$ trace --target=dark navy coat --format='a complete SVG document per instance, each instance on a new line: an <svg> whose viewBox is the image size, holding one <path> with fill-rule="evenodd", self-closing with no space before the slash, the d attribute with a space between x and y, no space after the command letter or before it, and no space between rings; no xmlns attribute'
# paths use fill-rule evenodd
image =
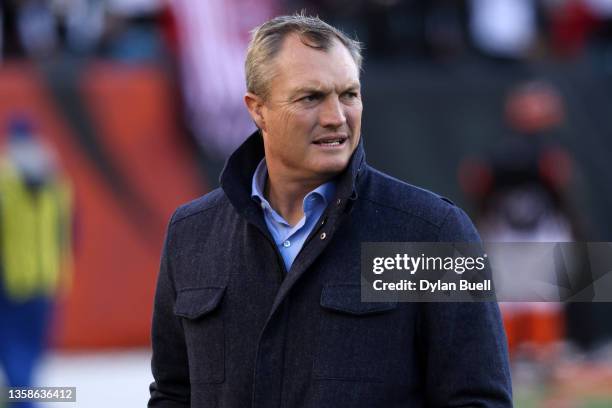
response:
<svg viewBox="0 0 612 408"><path fill-rule="evenodd" d="M230 157L221 177L221 188L179 208L170 221L163 253L155 300L152 333L153 356L150 407L253 408L290 408L508 407L512 406L506 341L497 303L361 303L360 298L360 242L475 241L480 238L464 212L441 197L390 177L366 165L362 145L357 148L346 171L338 177L337 197L327 208L288 272L267 228L260 207L251 198L251 176L264 154L261 136L256 132Z"/></svg>

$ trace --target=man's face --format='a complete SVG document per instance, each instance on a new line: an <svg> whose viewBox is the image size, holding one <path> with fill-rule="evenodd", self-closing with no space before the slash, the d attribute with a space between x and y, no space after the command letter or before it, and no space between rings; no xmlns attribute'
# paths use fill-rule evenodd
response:
<svg viewBox="0 0 612 408"><path fill-rule="evenodd" d="M276 75L270 85L268 98L262 102L259 126L262 130L267 164L270 171L285 179L296 181L325 181L344 170L359 141L362 109L358 69L349 51L337 39L329 50L321 51L304 45L296 35L291 35L286 38L280 51L272 63Z"/></svg>

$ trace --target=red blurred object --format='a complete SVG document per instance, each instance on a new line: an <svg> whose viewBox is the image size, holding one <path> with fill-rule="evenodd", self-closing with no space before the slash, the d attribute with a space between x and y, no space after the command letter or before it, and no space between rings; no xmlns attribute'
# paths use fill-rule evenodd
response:
<svg viewBox="0 0 612 408"><path fill-rule="evenodd" d="M562 99L559 93L552 85L539 81L532 81L524 84L514 89L509 95L505 107L505 113L506 119L510 126L521 133L530 135L551 129L561 124L564 118L564 108Z"/></svg>
<svg viewBox="0 0 612 408"><path fill-rule="evenodd" d="M163 36L169 49L177 59L180 42L179 41L177 22L174 14L170 5L166 5L163 9L160 15L159 19L162 30Z"/></svg>
<svg viewBox="0 0 612 408"><path fill-rule="evenodd" d="M502 312L503 322L507 337L509 350L511 357L520 351L521 347L528 344L531 348L530 353L536 354L531 357L540 358L545 358L547 353L554 352L554 346L565 336L564 327L564 315L558 309L542 310L537 309L516 311L505 309L502 305Z"/></svg>
<svg viewBox="0 0 612 408"><path fill-rule="evenodd" d="M556 54L565 57L574 57L579 55L584 49L590 34L597 28L598 22L582 0L568 0L565 4L555 8L551 16L551 34L552 46Z"/></svg>
<svg viewBox="0 0 612 408"><path fill-rule="evenodd" d="M490 166L476 158L466 158L461 162L458 173L458 177L461 188L465 193L473 198L477 198L482 197L490 191L493 181L493 175Z"/></svg>
<svg viewBox="0 0 612 408"><path fill-rule="evenodd" d="M569 154L561 148L555 146L543 152L539 160L539 174L541 178L556 190L560 190L568 186L571 180L573 167L572 160Z"/></svg>

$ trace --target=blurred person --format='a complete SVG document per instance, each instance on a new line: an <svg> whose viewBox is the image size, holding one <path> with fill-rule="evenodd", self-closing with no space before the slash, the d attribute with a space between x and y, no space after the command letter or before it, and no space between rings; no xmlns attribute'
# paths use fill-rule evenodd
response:
<svg viewBox="0 0 612 408"><path fill-rule="evenodd" d="M86 51L94 51L98 45L104 24L104 0L5 0L0 5L0 16L3 42L2 55L6 58L24 57L39 58L55 56L57 52L66 50L71 52L82 53Z"/></svg>
<svg viewBox="0 0 612 408"><path fill-rule="evenodd" d="M26 117L12 117L8 125L8 137L4 153L0 159L0 364L9 387L26 387L34 385L35 371L47 345L49 324L52 314L54 299L65 283L70 267L70 227L71 221L70 188L59 172L52 151L38 140L33 133L32 123ZM23 407L32 406L24 402Z"/></svg>
<svg viewBox="0 0 612 408"><path fill-rule="evenodd" d="M485 55L496 59L517 61L526 58L534 48L538 39L539 28L538 23L538 0L469 0L469 25L473 43L478 51Z"/></svg>
<svg viewBox="0 0 612 408"><path fill-rule="evenodd" d="M24 0L19 3L16 17L20 41L28 56L38 58L51 56L57 49L59 45L59 39L57 33L56 19L50 6L50 2L43 0Z"/></svg>
<svg viewBox="0 0 612 408"><path fill-rule="evenodd" d="M449 18L448 8L440 7L445 0L438 0L427 2L416 0L345 0L332 2L324 0L308 0L299 2L310 11L320 15L346 32L353 33L358 38L365 38L368 44L367 53L373 57L405 57L418 58L427 56L431 49L430 45L441 45L449 31L454 32L454 18Z"/></svg>
<svg viewBox="0 0 612 408"><path fill-rule="evenodd" d="M466 23L467 17L466 0L433 0L426 2L415 0L348 0L331 2L323 0L291 1L295 8L305 7L310 11L325 17L331 23L340 27L346 32L353 33L359 38L367 39L369 55L382 57L399 56L415 58L430 57L440 60L448 60L459 56L466 50Z"/></svg>
<svg viewBox="0 0 612 408"><path fill-rule="evenodd" d="M589 49L596 66L608 74L612 74L612 1L608 0L583 0L586 7L595 21L593 29L589 36Z"/></svg>
<svg viewBox="0 0 612 408"><path fill-rule="evenodd" d="M438 60L453 60L463 55L467 48L468 40L468 9L466 0L435 0L437 1L427 2L429 6L426 19L426 37L428 47L432 56Z"/></svg>
<svg viewBox="0 0 612 408"><path fill-rule="evenodd" d="M177 0L170 2L176 24L181 70L181 79L185 108L186 121L204 152L211 158L224 160L244 139L244 135L252 133L254 125L240 102L242 96L245 90L243 56L248 43L248 31L254 26L271 17L278 7L278 0L211 0L206 1Z"/></svg>
<svg viewBox="0 0 612 408"><path fill-rule="evenodd" d="M152 331L153 356L150 407L276 407L391 407L455 406L512 407L506 343L496 302L457 303L361 303L360 247L362 242L417 241L433 242L479 241L478 234L464 212L446 199L388 176L366 165L361 134L360 44L318 18L299 15L276 17L255 29L246 57L247 91L243 101L258 128L229 158L221 178L221 187L177 209L168 226L155 298Z"/></svg>
<svg viewBox="0 0 612 408"><path fill-rule="evenodd" d="M161 18L167 2L161 0L110 0L98 3L103 5L106 16L104 27L104 32L100 47L104 56L116 60L124 62L154 62L162 60L166 55L162 35ZM82 24L82 29L88 29L87 24Z"/></svg>
<svg viewBox="0 0 612 408"><path fill-rule="evenodd" d="M77 54L82 54L95 51L100 44L105 29L107 25L105 16L106 8L104 0L53 0L54 11L58 19L59 31L63 33L66 48L70 51Z"/></svg>
<svg viewBox="0 0 612 408"><path fill-rule="evenodd" d="M0 3L0 62L2 59L3 53L5 40L5 36L4 29L5 25L4 18L5 13L4 9L4 5Z"/></svg>
<svg viewBox="0 0 612 408"><path fill-rule="evenodd" d="M16 5L15 1L9 1L0 1L0 17L1 21L0 25L1 31L1 54L2 60L15 56L19 56L24 53L19 40L16 25Z"/></svg>
<svg viewBox="0 0 612 408"><path fill-rule="evenodd" d="M512 89L505 103L505 119L513 133L504 139L492 150L484 161L465 161L461 171L462 185L475 201L478 209L476 222L484 240L496 242L572 242L584 239L584 228L568 197L573 174L573 161L569 153L551 138L551 133L563 123L565 115L563 99L557 89L549 83L537 80L522 83ZM552 360L565 334L565 324L562 304L551 302L506 302L501 305L508 332L511 351L516 351L530 358ZM526 265L530 262L526 254L520 259L515 259L499 266L512 265L506 270L501 270L502 281L511 284L513 275L523 261ZM551 282L557 282L557 276L551 276ZM516 288L521 294L526 288Z"/></svg>

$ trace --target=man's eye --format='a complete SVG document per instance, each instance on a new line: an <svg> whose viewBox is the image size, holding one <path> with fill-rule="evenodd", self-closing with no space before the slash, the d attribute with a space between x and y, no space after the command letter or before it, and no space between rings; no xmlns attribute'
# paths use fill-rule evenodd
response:
<svg viewBox="0 0 612 408"><path fill-rule="evenodd" d="M343 95L347 98L350 99L356 98L358 97L358 93L356 92L347 92Z"/></svg>
<svg viewBox="0 0 612 408"><path fill-rule="evenodd" d="M307 102L312 102L316 101L320 99L320 95L316 94L310 94L301 98L302 101Z"/></svg>

